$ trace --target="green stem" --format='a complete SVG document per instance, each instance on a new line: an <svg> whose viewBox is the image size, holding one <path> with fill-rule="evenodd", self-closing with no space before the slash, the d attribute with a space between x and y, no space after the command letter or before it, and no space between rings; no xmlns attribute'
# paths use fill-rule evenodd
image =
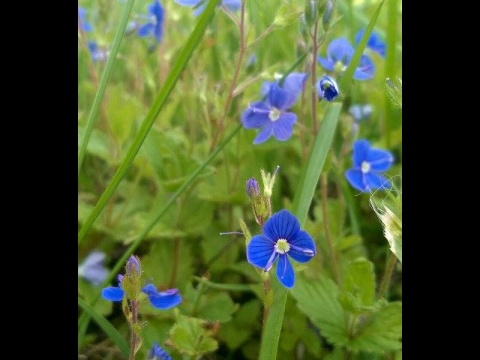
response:
<svg viewBox="0 0 480 360"><path fill-rule="evenodd" d="M78 174L80 174L80 170L82 165L88 143L95 123L98 116L101 101L102 101L105 91L115 63L120 46L128 21L135 0L127 0L121 16L120 22L116 32L112 46L111 52L109 56L104 70L101 76L100 83L97 91L94 100L87 122L86 129L80 144L78 155Z"/></svg>
<svg viewBox="0 0 480 360"><path fill-rule="evenodd" d="M386 268L379 288L377 298L381 298L384 297L389 285L393 272L394 271L397 259L393 252L389 251L388 254L389 252Z"/></svg>

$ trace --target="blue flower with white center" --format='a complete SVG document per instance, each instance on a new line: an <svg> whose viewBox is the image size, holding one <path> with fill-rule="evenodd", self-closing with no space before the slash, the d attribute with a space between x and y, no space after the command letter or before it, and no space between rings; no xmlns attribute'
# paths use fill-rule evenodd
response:
<svg viewBox="0 0 480 360"><path fill-rule="evenodd" d="M172 357L156 342L154 342L154 343L148 354L148 360L172 360Z"/></svg>
<svg viewBox="0 0 480 360"><path fill-rule="evenodd" d="M148 10L149 14L147 17L148 21L145 25L140 26L137 33L139 37L154 37L159 44L162 39L163 32L164 14L164 10L159 0L154 0L154 2L148 6Z"/></svg>
<svg viewBox="0 0 480 360"><path fill-rule="evenodd" d="M353 153L352 157L353 163L353 167L345 172L345 177L354 188L363 192L369 192L377 189L381 190L390 189L392 185L389 180L378 173L380 173L388 170L393 163L394 159L393 155L388 151L371 147L370 143L366 140L360 139L353 144Z"/></svg>
<svg viewBox="0 0 480 360"><path fill-rule="evenodd" d="M346 38L342 38L333 39L327 48L327 57L325 58L318 56L317 59L320 64L325 70L338 73L344 72L347 68L350 62L354 52L354 49ZM359 66L358 66L354 73L353 78L357 80L365 80L373 78L375 68L371 59L365 55L361 55Z"/></svg>
<svg viewBox="0 0 480 360"><path fill-rule="evenodd" d="M79 21L79 25L84 32L90 32L93 30L93 26L88 22L87 22L85 17L86 13L86 10L80 6L78 6L78 13Z"/></svg>
<svg viewBox="0 0 480 360"><path fill-rule="evenodd" d="M332 78L326 75L325 75L320 78L319 79L316 84L316 89L318 94L321 99L324 99L328 101L332 101L337 97L339 93L339 89L337 84L335 80Z"/></svg>
<svg viewBox="0 0 480 360"><path fill-rule="evenodd" d="M183 6L190 6L194 8L193 14L196 16L202 13L204 10L206 6L206 1L204 0L175 0L176 3ZM221 4L227 7L230 11L234 11L238 10L241 6L241 0L222 0Z"/></svg>
<svg viewBox="0 0 480 360"><path fill-rule="evenodd" d="M367 48L373 51L378 53L381 57L385 57L386 47L386 43L383 41L378 33L374 31L372 31L366 45ZM362 29L356 33L355 38L355 44L357 45L360 41L366 29Z"/></svg>
<svg viewBox="0 0 480 360"><path fill-rule="evenodd" d="M92 251L84 260L78 267L78 275L91 283L96 286L101 284L107 278L108 274L108 269L105 268L104 263L105 258L106 254L100 251Z"/></svg>
<svg viewBox="0 0 480 360"><path fill-rule="evenodd" d="M93 41L89 41L88 44L89 51L93 62L105 62L107 58L108 54L107 50L103 48L100 48L97 43Z"/></svg>
<svg viewBox="0 0 480 360"><path fill-rule="evenodd" d="M247 246L246 254L248 262L257 267L262 268L265 272L269 271L277 259L276 273L279 280L286 288L293 288L295 281L295 273L292 265L290 261L290 257L298 262L303 263L308 262L316 253L316 249L315 244L311 236L305 231L300 229L300 224L296 217L287 210L284 209L273 215L265 222L263 229L263 233L252 237Z"/></svg>
<svg viewBox="0 0 480 360"><path fill-rule="evenodd" d="M309 75L304 73L293 73L286 77L286 78L281 88L277 82L264 82L262 89L262 94L266 97L264 101L259 101L249 104L248 108L242 113L241 118L243 126L247 129L260 128L262 129L254 140L253 144L258 144L265 141L273 135L278 141L286 141L293 135L293 126L297 118L296 114L288 111L296 102L306 80Z"/></svg>

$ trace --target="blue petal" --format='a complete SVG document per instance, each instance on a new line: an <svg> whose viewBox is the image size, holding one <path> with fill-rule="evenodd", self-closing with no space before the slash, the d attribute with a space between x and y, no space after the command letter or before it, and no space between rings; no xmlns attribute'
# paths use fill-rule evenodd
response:
<svg viewBox="0 0 480 360"><path fill-rule="evenodd" d="M270 88L270 90L268 94L268 100L271 105L276 108L281 110L285 110L286 109L285 105L288 105L287 100L289 99L289 95L286 91L279 87L277 83L274 83Z"/></svg>
<svg viewBox="0 0 480 360"><path fill-rule="evenodd" d="M206 5L200 5L199 7L194 9L193 12L194 15L197 16L201 14L204 10L206 7Z"/></svg>
<svg viewBox="0 0 480 360"><path fill-rule="evenodd" d="M276 242L277 240L282 239L286 239L289 243L290 239L294 239L300 229L300 224L296 217L287 210L283 208L282 210L274 214L268 219L264 225L263 231L265 236Z"/></svg>
<svg viewBox="0 0 480 360"><path fill-rule="evenodd" d="M150 36L150 35L154 30L154 26L152 23L148 23L143 25L139 28L137 33L139 37L143 37Z"/></svg>
<svg viewBox="0 0 480 360"><path fill-rule="evenodd" d="M377 32L373 31L372 31L368 40L366 46L373 51L378 53L379 54L383 57L385 57L386 44L385 43ZM355 43L358 44L360 41L362 36L363 36L365 29L362 29L356 33L355 39Z"/></svg>
<svg viewBox="0 0 480 360"><path fill-rule="evenodd" d="M154 30L154 34L157 41L159 43L161 42L163 33L163 29L162 22L158 22L155 26Z"/></svg>
<svg viewBox="0 0 480 360"><path fill-rule="evenodd" d="M294 287L295 279L295 273L291 264L286 254L280 254L277 264L277 269L276 273L279 280L285 287L290 288Z"/></svg>
<svg viewBox="0 0 480 360"><path fill-rule="evenodd" d="M249 105L247 109L242 113L241 117L241 121L244 127L248 129L257 128L264 126L266 122L269 122L269 116L270 108L263 102L256 102Z"/></svg>
<svg viewBox="0 0 480 360"><path fill-rule="evenodd" d="M140 290L144 293L148 295L150 295L158 293L158 291L154 284L147 284Z"/></svg>
<svg viewBox="0 0 480 360"><path fill-rule="evenodd" d="M359 66L357 68L354 73L354 74L353 78L357 80L365 80L372 79L374 76L375 67L372 61L368 56L364 55L362 55Z"/></svg>
<svg viewBox="0 0 480 360"><path fill-rule="evenodd" d="M296 121L297 116L293 113L282 113L279 118L279 119L273 122L273 134L276 139L280 141L286 141L292 136L293 132L293 126Z"/></svg>
<svg viewBox="0 0 480 360"><path fill-rule="evenodd" d="M223 0L222 3L223 5L227 6L228 9L232 11L234 11L238 10L241 6L241 0Z"/></svg>
<svg viewBox="0 0 480 360"><path fill-rule="evenodd" d="M176 3L183 6L194 6L198 4L201 0L175 0L175 4Z"/></svg>
<svg viewBox="0 0 480 360"><path fill-rule="evenodd" d="M303 263L309 261L316 253L316 247L314 242L311 236L304 230L300 230L293 238L289 239L289 243L291 247L288 255L298 262Z"/></svg>
<svg viewBox="0 0 480 360"><path fill-rule="evenodd" d="M370 148L370 150L368 151L366 160L369 162L372 171L379 172L388 170L391 166L394 160L393 156L390 152L385 150L379 149Z"/></svg>
<svg viewBox="0 0 480 360"><path fill-rule="evenodd" d="M154 342L152 347L148 355L148 360L172 360L171 356L156 342Z"/></svg>
<svg viewBox="0 0 480 360"><path fill-rule="evenodd" d="M275 242L271 240L260 234L253 236L247 246L246 253L247 261L253 265L260 268L265 268L271 256L275 251L274 246L275 246Z"/></svg>
<svg viewBox="0 0 480 360"><path fill-rule="evenodd" d="M373 110L372 106L369 104L362 105L358 104L351 106L348 111L351 116L352 114L352 116L356 122L366 119L372 114Z"/></svg>
<svg viewBox="0 0 480 360"><path fill-rule="evenodd" d="M354 52L354 50L350 43L347 39L342 37L343 38L339 38L332 40L327 49L327 53L328 59L332 60L335 64L338 60L345 65L349 63L352 56Z"/></svg>
<svg viewBox="0 0 480 360"><path fill-rule="evenodd" d="M124 294L124 290L119 287L107 287L103 289L102 288L101 296L105 299L111 301L122 301L123 299Z"/></svg>
<svg viewBox="0 0 480 360"><path fill-rule="evenodd" d="M370 144L367 140L361 139L360 140L356 140L353 145L353 153L352 158L354 167L359 169L361 168L362 162L367 160L367 155L370 149Z"/></svg>
<svg viewBox="0 0 480 360"><path fill-rule="evenodd" d="M364 175L362 171L358 169L350 169L345 172L345 176L346 178L349 182L351 186L352 186L356 189L363 192L368 191L368 186L364 177Z"/></svg>
<svg viewBox="0 0 480 360"><path fill-rule="evenodd" d="M96 286L99 285L104 282L108 275L108 270L103 267L103 265L94 265L96 266L85 267L81 275L81 276Z"/></svg>
<svg viewBox="0 0 480 360"><path fill-rule="evenodd" d="M391 184L389 180L388 180L384 177L380 175L376 174L369 172L371 173L366 173L365 176L366 181L369 186L369 190L380 189L384 190L385 189L390 189L392 185Z"/></svg>
<svg viewBox="0 0 480 360"><path fill-rule="evenodd" d="M155 2L149 6L149 12L154 15L157 19L158 22L161 22L163 19L163 12L164 14L163 8L159 1L157 0Z"/></svg>
<svg viewBox="0 0 480 360"><path fill-rule="evenodd" d="M182 299L179 293L178 289L171 289L164 292L151 293L148 297L150 302L152 306L156 308L165 310L176 306L181 303Z"/></svg>
<svg viewBox="0 0 480 360"><path fill-rule="evenodd" d="M261 90L261 94L262 96L266 96L268 93L272 84L276 83L275 82L265 81L262 84Z"/></svg>
<svg viewBox="0 0 480 360"><path fill-rule="evenodd" d="M299 96L303 90L304 85L308 77L308 73L290 73L285 79L284 83L281 87L289 93L289 98L286 102L284 106L287 109L293 106L296 102Z"/></svg>
<svg viewBox="0 0 480 360"><path fill-rule="evenodd" d="M315 86L319 97L328 101L332 101L338 96L339 92L338 86L335 80L326 75L324 75L316 82Z"/></svg>
<svg viewBox="0 0 480 360"><path fill-rule="evenodd" d="M267 121L264 125L262 130L259 133L255 139L254 138L253 144L259 144L265 142L273 133L273 124L271 121Z"/></svg>
<svg viewBox="0 0 480 360"><path fill-rule="evenodd" d="M328 71L333 71L335 65L333 61L319 56L318 55L317 60L324 69Z"/></svg>

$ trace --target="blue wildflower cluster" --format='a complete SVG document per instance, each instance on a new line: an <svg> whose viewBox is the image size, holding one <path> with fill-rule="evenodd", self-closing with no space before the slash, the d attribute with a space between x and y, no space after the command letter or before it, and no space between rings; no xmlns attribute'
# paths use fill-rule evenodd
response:
<svg viewBox="0 0 480 360"><path fill-rule="evenodd" d="M97 41L93 40L88 40L87 46L90 54L91 60L94 62L102 62L106 61L108 54L107 49L103 47L98 45ZM92 34L94 32L94 27L87 19L87 11L82 7L78 5L78 25L80 32ZM94 36L90 35L88 36Z"/></svg>

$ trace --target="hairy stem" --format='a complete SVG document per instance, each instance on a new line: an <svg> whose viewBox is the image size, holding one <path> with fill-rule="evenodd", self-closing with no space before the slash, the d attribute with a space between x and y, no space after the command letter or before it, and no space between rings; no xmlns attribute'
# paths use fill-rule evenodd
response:
<svg viewBox="0 0 480 360"><path fill-rule="evenodd" d="M393 252L389 251L389 253L386 268L379 288L377 298L381 298L384 297L389 285L393 272L394 271L397 259Z"/></svg>

